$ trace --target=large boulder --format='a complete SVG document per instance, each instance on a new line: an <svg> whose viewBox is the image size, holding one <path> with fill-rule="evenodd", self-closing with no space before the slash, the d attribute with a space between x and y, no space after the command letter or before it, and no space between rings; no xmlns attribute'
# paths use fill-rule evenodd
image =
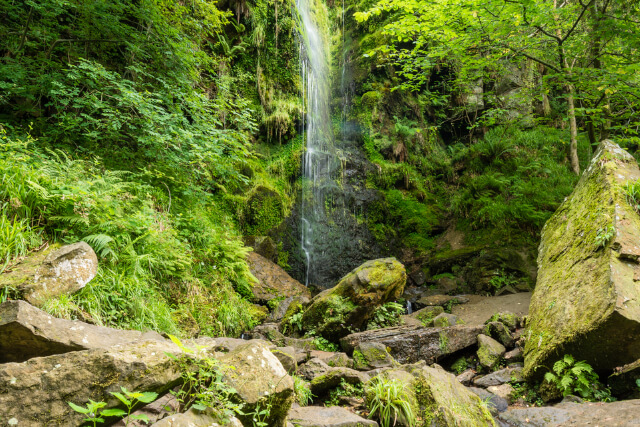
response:
<svg viewBox="0 0 640 427"><path fill-rule="evenodd" d="M302 316L302 324L305 331L314 331L328 340L336 340L346 335L352 330L359 330L365 326L369 318L376 308L387 302L395 300L402 295L406 281L406 272L404 266L394 258L387 258L368 261L348 274L334 287L326 290L314 297Z"/></svg>
<svg viewBox="0 0 640 427"><path fill-rule="evenodd" d="M424 359L427 363L433 363L441 357L475 345L477 341L477 336L482 333L482 326L456 326L441 328L436 328L413 326L402 326L361 332L349 335L339 340L344 351L351 355L358 345L369 342L376 342L385 346L396 361L403 363L414 363Z"/></svg>
<svg viewBox="0 0 640 427"><path fill-rule="evenodd" d="M23 301L8 301L0 304L0 363L13 362L22 362L35 357L41 357L81 350L97 348L106 349L115 345L145 339L151 339L164 340L157 332L145 332L115 329L88 324L78 321L73 321L56 318L37 308Z"/></svg>
<svg viewBox="0 0 640 427"><path fill-rule="evenodd" d="M83 407L90 399L98 402L103 401L107 403L106 408L114 408L122 405L110 392L119 392L121 386L131 391L145 392L150 391L161 393L171 388L180 381L181 373L172 356L176 357L183 354L181 348L170 342L152 340L113 346L110 350L98 349L71 352L66 354L35 358L23 363L7 363L0 366L0 420L7 421L14 419L19 427L62 426L81 426L84 415L73 411L67 402L72 402Z"/></svg>
<svg viewBox="0 0 640 427"><path fill-rule="evenodd" d="M234 367L225 373L224 382L236 390L234 398L243 405L242 409L245 415L238 415L244 425L252 425L253 413L271 406L270 412L263 421L274 427L284 427L287 414L293 402L293 380L267 345L257 340L240 346L219 358L222 365Z"/></svg>
<svg viewBox="0 0 640 427"><path fill-rule="evenodd" d="M489 411L482 403L479 397L457 381L455 376L443 370L417 364L384 371L379 375L391 380L395 379L406 384L405 390L409 393L409 402L419 407L414 409L415 413L422 413L424 417L424 425L440 427L451 426L496 426ZM365 393L369 391L367 386Z"/></svg>
<svg viewBox="0 0 640 427"><path fill-rule="evenodd" d="M310 291L302 284L289 276L283 268L255 252L249 252L247 255L247 261L251 272L258 281L253 285L253 295L257 302L265 303L276 298L283 298L297 296L307 298L311 297Z"/></svg>
<svg viewBox="0 0 640 427"><path fill-rule="evenodd" d="M60 295L73 293L81 289L94 278L97 273L98 259L92 248L86 242L79 242L74 244L64 246L54 245L27 258L19 264L13 267L11 271L0 275L0 288L9 287L17 290L26 300L35 305L40 305L48 298L55 297Z"/></svg>
<svg viewBox="0 0 640 427"><path fill-rule="evenodd" d="M609 140L601 143L590 165L581 178L573 192L544 226L539 251L538 262L539 268L537 284L531 300L526 337L524 376L529 377L541 375L547 370L538 367L550 368L563 354L572 354L585 360L597 370L607 370L635 361L640 353L640 287L637 283L640 278L640 217L626 200L624 186L640 179L640 171L634 157Z"/></svg>
<svg viewBox="0 0 640 427"><path fill-rule="evenodd" d="M309 406L292 409L289 414L289 421L288 426L305 427L377 427L378 423L374 421L362 418L346 409L338 406L328 407Z"/></svg>

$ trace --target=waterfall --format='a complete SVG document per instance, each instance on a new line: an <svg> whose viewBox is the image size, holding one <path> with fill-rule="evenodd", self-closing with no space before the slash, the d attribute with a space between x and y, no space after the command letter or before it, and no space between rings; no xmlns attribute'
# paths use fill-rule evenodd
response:
<svg viewBox="0 0 640 427"><path fill-rule="evenodd" d="M301 246L306 261L305 284L325 285L319 282L319 262L324 248L329 242L331 231L326 228L331 226L327 220L326 211L331 209L337 202L340 186L335 176L339 169L339 161L335 153L329 106L330 89L329 76L329 54L325 35L319 30L311 5L314 0L297 0L296 3L300 18L301 31L300 44L302 95L305 104L306 114L303 121L302 130L306 148L302 163L303 173L301 212Z"/></svg>

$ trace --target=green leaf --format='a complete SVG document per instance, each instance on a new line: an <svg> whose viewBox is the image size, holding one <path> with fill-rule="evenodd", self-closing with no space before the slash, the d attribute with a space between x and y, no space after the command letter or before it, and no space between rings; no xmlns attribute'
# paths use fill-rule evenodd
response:
<svg viewBox="0 0 640 427"><path fill-rule="evenodd" d="M106 409L102 411L100 415L102 416L109 417L122 417L127 415L127 413L120 409L115 408L111 409Z"/></svg>
<svg viewBox="0 0 640 427"><path fill-rule="evenodd" d="M137 398L140 402L147 403L153 402L153 401L157 399L158 395L158 393L152 392L144 392L138 397Z"/></svg>
<svg viewBox="0 0 640 427"><path fill-rule="evenodd" d="M147 425L150 421L146 414L138 414L136 415L131 415L130 417L131 419L140 420L146 423Z"/></svg>
<svg viewBox="0 0 640 427"><path fill-rule="evenodd" d="M90 413L89 409L82 407L79 406L71 402L67 402L73 410L79 413L86 414Z"/></svg>
<svg viewBox="0 0 640 427"><path fill-rule="evenodd" d="M133 404L127 398L120 393L116 392L111 392L111 394L117 398L128 407L129 407Z"/></svg>

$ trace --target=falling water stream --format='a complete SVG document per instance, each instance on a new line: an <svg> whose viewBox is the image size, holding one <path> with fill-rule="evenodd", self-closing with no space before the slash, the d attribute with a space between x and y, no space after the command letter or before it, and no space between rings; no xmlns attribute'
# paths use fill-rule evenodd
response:
<svg viewBox="0 0 640 427"><path fill-rule="evenodd" d="M325 38L318 27L311 6L312 0L297 0L297 7L301 19L302 33L300 40L301 76L303 84L303 99L305 103L306 113L303 124L303 133L306 143L306 149L303 160L303 186L301 208L301 245L306 261L305 285L317 284L318 276L318 258L329 237L327 230L326 211L336 201L334 196L339 186L335 179L335 174L339 169L339 161L336 156L331 125L331 117L329 107L330 88L329 75L329 54Z"/></svg>

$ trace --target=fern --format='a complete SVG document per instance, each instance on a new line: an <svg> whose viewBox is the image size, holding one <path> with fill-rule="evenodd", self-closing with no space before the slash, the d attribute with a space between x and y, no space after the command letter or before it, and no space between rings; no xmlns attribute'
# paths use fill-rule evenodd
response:
<svg viewBox="0 0 640 427"><path fill-rule="evenodd" d="M112 261L117 261L118 257L116 253L111 246L114 241L113 237L103 234L95 234L84 237L82 240L89 244L100 257L108 259Z"/></svg>
<svg viewBox="0 0 640 427"><path fill-rule="evenodd" d="M587 400L605 399L611 400L610 390L604 387L598 380L598 375L594 372L592 367L585 361L576 361L572 355L564 355L563 358L554 363L552 372L547 372L544 377L547 382L556 386L561 392L564 397L577 392L583 398Z"/></svg>

